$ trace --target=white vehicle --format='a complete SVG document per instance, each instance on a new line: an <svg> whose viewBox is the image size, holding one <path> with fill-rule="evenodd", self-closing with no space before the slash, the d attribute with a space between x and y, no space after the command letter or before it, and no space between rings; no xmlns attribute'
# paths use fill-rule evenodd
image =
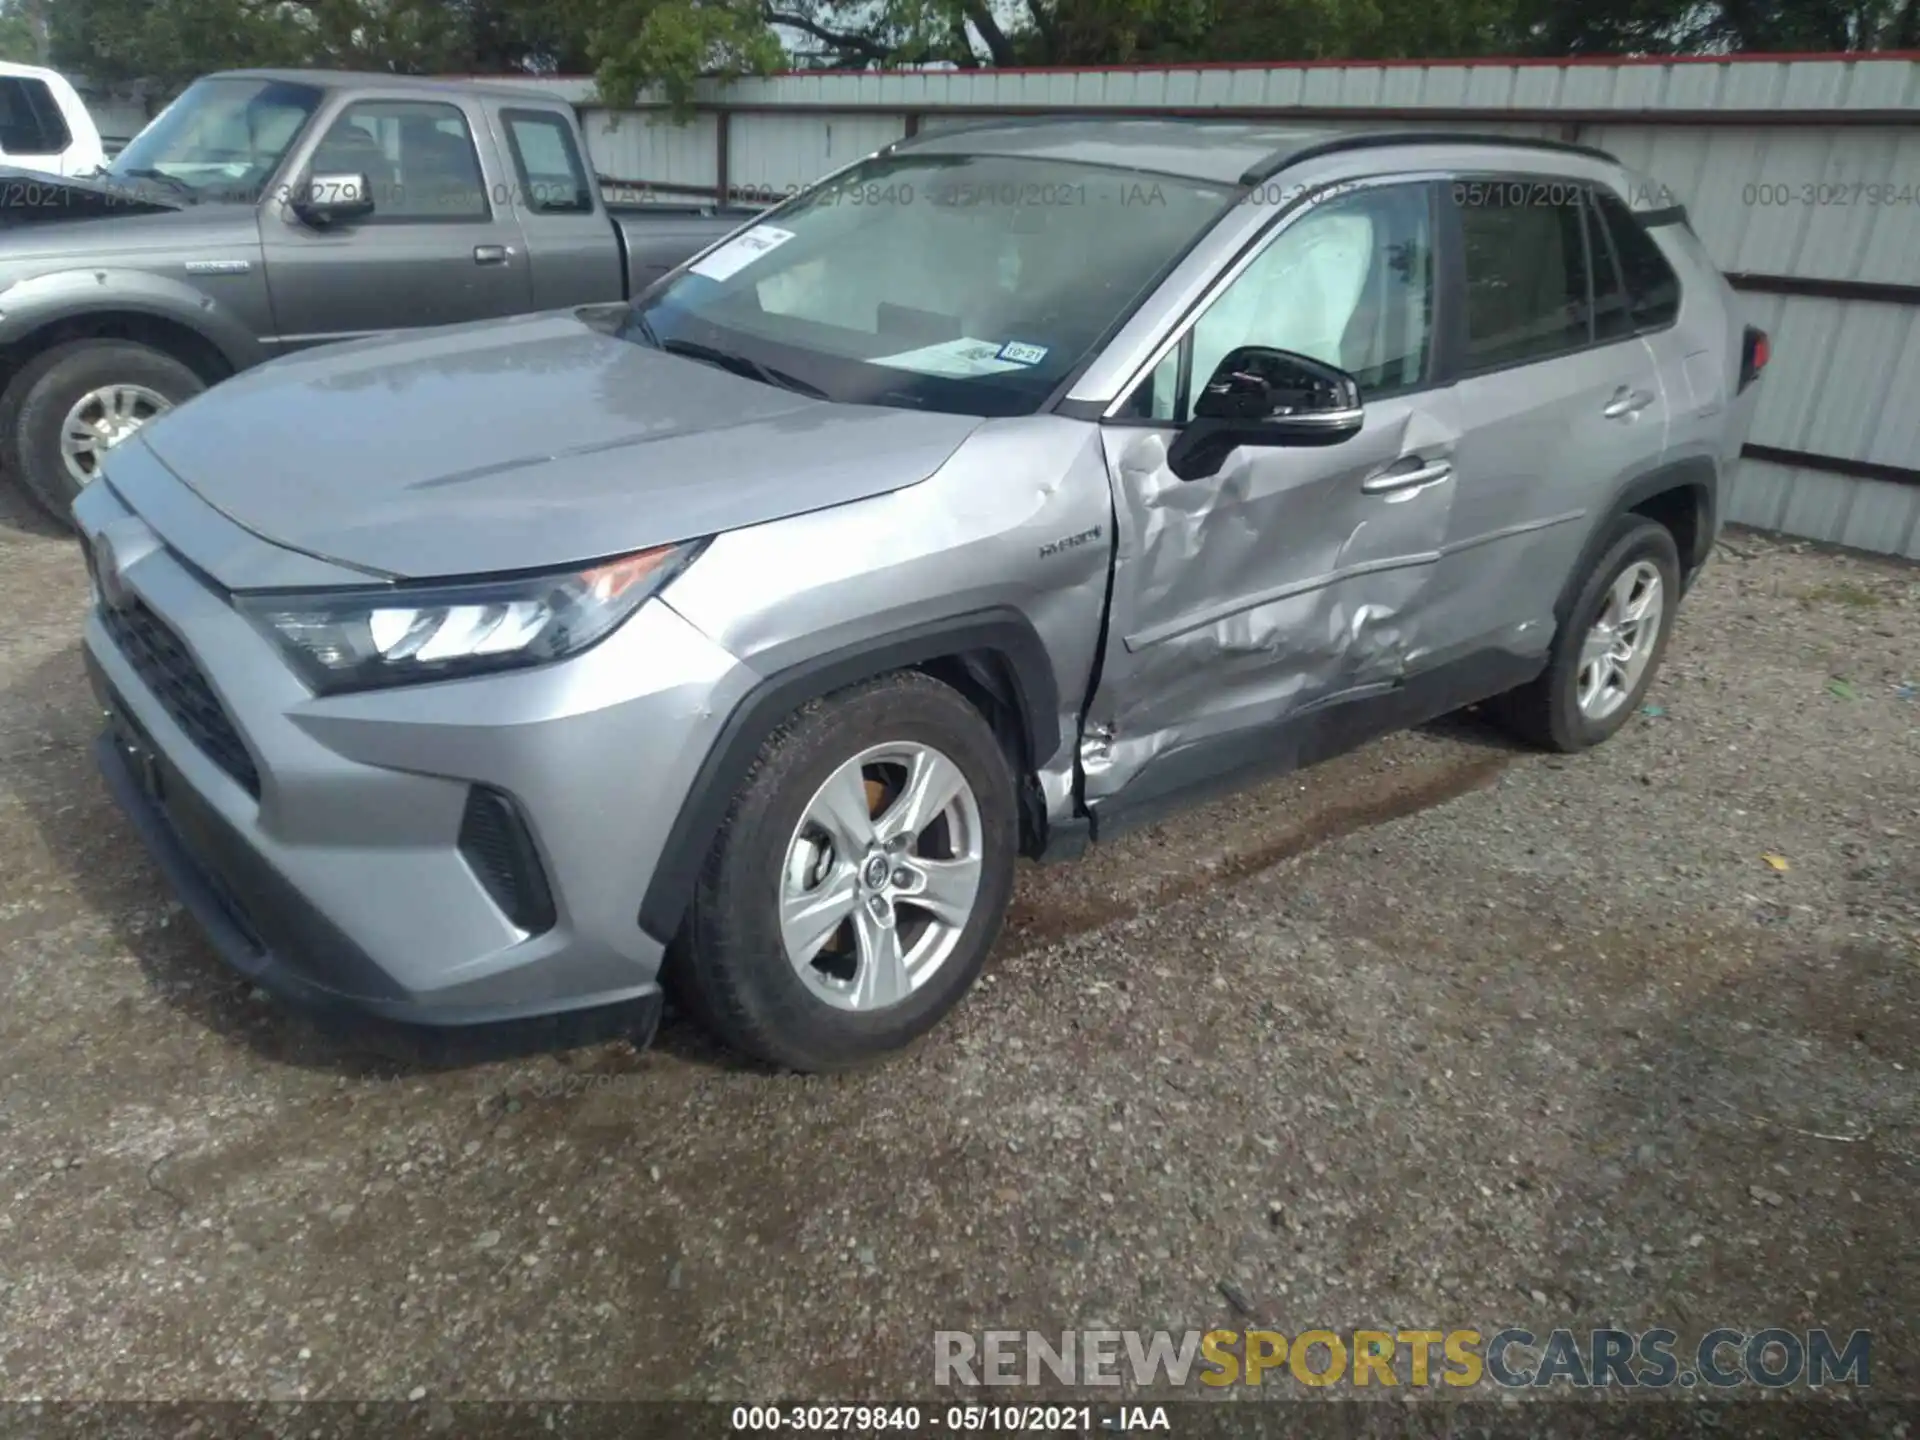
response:
<svg viewBox="0 0 1920 1440"><path fill-rule="evenodd" d="M97 127L70 81L51 69L0 61L0 167L26 169L64 176L83 175L104 165L105 157Z"/></svg>

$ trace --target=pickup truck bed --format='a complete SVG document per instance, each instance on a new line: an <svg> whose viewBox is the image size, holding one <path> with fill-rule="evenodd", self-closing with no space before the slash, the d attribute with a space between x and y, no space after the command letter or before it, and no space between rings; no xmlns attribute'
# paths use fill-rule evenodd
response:
<svg viewBox="0 0 1920 1440"><path fill-rule="evenodd" d="M758 211L741 207L712 207L606 203L606 207L625 255L630 295L636 295L706 245L751 220Z"/></svg>

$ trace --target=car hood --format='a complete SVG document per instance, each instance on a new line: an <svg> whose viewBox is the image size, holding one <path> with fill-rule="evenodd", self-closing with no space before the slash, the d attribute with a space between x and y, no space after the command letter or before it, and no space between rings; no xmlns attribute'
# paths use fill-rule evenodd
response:
<svg viewBox="0 0 1920 1440"><path fill-rule="evenodd" d="M307 555L396 577L427 578L561 566L747 526L904 488L930 476L981 422L978 418L818 401L608 335L568 312L411 333L309 351L244 373L147 426L135 440L213 508L259 537Z"/></svg>
<svg viewBox="0 0 1920 1440"><path fill-rule="evenodd" d="M61 177L13 166L0 166L0 228L180 211L183 203L158 183L109 177Z"/></svg>

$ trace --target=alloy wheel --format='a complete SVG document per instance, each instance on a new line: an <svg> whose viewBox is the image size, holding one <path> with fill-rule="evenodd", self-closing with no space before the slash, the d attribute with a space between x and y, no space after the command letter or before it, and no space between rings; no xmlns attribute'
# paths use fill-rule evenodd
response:
<svg viewBox="0 0 1920 1440"><path fill-rule="evenodd" d="M1650 661L1660 634L1664 602L1663 585L1659 568L1644 559L1624 569L1609 588L1606 599L1583 644L1576 679L1576 702L1583 717L1595 723L1609 719L1634 693Z"/></svg>
<svg viewBox="0 0 1920 1440"><path fill-rule="evenodd" d="M136 383L103 386L86 393L70 408L61 428L61 456L69 476L81 487L91 482L97 475L106 452L150 420L171 408L171 402L154 390Z"/></svg>
<svg viewBox="0 0 1920 1440"><path fill-rule="evenodd" d="M917 742L894 742L868 748L836 769L810 800L790 840L778 885L779 920L787 958L812 994L840 1010L871 1012L901 1004L924 985L953 954L973 912L983 873L983 830L977 798L959 767L937 749Z"/></svg>

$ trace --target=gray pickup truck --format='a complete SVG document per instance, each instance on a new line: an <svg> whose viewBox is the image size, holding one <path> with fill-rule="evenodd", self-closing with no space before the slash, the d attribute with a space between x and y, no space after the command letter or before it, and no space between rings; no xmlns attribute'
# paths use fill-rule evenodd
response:
<svg viewBox="0 0 1920 1440"><path fill-rule="evenodd" d="M331 72L240 71L197 80L99 173L75 180L0 170L0 464L61 522L108 448L150 418L239 370L303 347L376 333L626 300L753 212L713 206L609 205L587 162L575 115L567 103L530 89Z"/></svg>

